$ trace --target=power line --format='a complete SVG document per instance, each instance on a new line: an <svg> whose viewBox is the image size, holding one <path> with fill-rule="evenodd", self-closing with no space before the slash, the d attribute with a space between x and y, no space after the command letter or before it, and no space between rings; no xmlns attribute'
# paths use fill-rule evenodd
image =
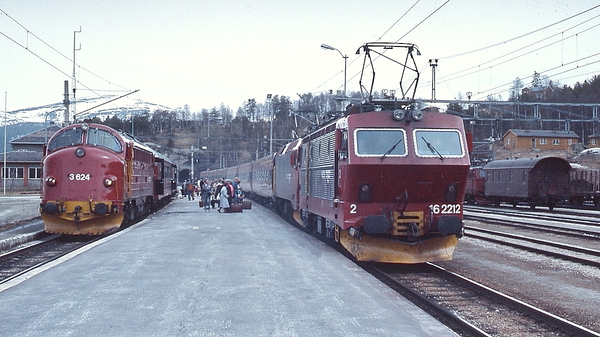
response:
<svg viewBox="0 0 600 337"><path fill-rule="evenodd" d="M576 38L583 33L600 26L600 24L593 25L569 36L565 38L563 33L600 17L600 14L593 17L576 24L566 29L559 33L551 35L525 46L516 49L472 67L467 68L453 73L445 81L451 81L481 72L484 69L490 70L495 67L520 58L532 53L565 41L572 38ZM513 55L517 52L525 50L535 45L559 35L563 36L558 40L516 56ZM514 56L508 59L483 68L481 67L484 65L503 58L508 56ZM504 86L507 84L503 84L487 90L479 91L478 94L485 94L485 93ZM569 20L565 19L555 23L533 31L536 32L564 21ZM569 19L582 14L600 6L599 5L570 17ZM564 71L566 72L576 70L579 68L577 67ZM590 56L582 59L577 59L571 63L577 62L590 57ZM421 87L432 83L426 82L419 86ZM464 74L458 75L470 70L475 70ZM562 60L561 62L561 66L566 65ZM487 48L481 48L476 51L483 50ZM522 37L530 34L526 34L519 36ZM515 38L506 41L516 40ZM551 68L553 69L560 68L559 67ZM497 43L492 46L498 45Z"/></svg>
<svg viewBox="0 0 600 337"><path fill-rule="evenodd" d="M73 60L48 43L28 29L23 25L7 13L7 12L0 8L0 12L1 12L21 28L26 31L28 37L30 34L49 48L70 62L73 62ZM11 41L24 49L28 51L48 65L70 78L72 77L39 55L35 53L30 49L28 47L21 44L4 33L0 31L0 34L4 36ZM77 67L102 80L108 83L128 91L132 90L124 87L105 79L91 71L83 67L78 64L76 64ZM76 82L80 84L98 96L103 96L96 92L79 81Z"/></svg>
<svg viewBox="0 0 600 337"><path fill-rule="evenodd" d="M388 28L377 40L378 41L380 41L384 35L388 33L394 26L410 12L420 1L421 0L417 0L401 17Z"/></svg>
<svg viewBox="0 0 600 337"><path fill-rule="evenodd" d="M479 48L471 51L449 56L439 58L441 59L447 59L465 55L481 51L501 45L521 38L549 28L563 22L567 21L571 19L600 7L600 4L593 7L583 11L565 19L556 22L551 24L527 33L517 36L507 40L503 41L485 47Z"/></svg>

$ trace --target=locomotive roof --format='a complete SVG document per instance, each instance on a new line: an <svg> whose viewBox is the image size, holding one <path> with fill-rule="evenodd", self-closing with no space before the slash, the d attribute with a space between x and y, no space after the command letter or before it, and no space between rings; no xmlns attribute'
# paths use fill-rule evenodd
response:
<svg viewBox="0 0 600 337"><path fill-rule="evenodd" d="M552 166L562 170L570 170L571 166L565 159L557 157L540 157L536 158L527 158L513 159L497 160L490 162L483 167L484 170L499 169L532 169L537 166Z"/></svg>

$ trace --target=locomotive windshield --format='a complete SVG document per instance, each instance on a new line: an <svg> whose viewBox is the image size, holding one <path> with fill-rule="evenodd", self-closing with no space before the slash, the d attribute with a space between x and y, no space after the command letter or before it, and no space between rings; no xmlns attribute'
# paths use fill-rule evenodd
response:
<svg viewBox="0 0 600 337"><path fill-rule="evenodd" d="M83 134L83 130L80 128L68 128L57 134L49 143L46 149L51 152L63 147L79 145L82 144Z"/></svg>
<svg viewBox="0 0 600 337"><path fill-rule="evenodd" d="M356 153L359 156L401 156L406 155L406 137L404 129L358 129L355 131Z"/></svg>
<svg viewBox="0 0 600 337"><path fill-rule="evenodd" d="M418 156L427 157L438 157L441 159L448 157L462 157L464 154L460 133L456 130L438 129L430 129L426 130L415 130L414 133L416 152Z"/></svg>
<svg viewBox="0 0 600 337"><path fill-rule="evenodd" d="M123 148L121 143L117 137L109 131L100 129L89 129L87 137L87 145L98 146L106 148L116 152L122 152Z"/></svg>

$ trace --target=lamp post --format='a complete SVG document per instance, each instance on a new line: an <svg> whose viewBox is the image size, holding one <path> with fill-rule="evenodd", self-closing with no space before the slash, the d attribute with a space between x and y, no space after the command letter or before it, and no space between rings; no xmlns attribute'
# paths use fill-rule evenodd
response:
<svg viewBox="0 0 600 337"><path fill-rule="evenodd" d="M272 101L272 94L267 94L268 110L269 108L270 118L270 140L269 155L273 153L273 120Z"/></svg>
<svg viewBox="0 0 600 337"><path fill-rule="evenodd" d="M330 50L335 50L339 52L340 54L344 59L344 97L346 97L346 93L347 73L347 62L348 56L343 54L342 53L341 51L336 48L333 47L326 44L321 44L321 48L323 49Z"/></svg>

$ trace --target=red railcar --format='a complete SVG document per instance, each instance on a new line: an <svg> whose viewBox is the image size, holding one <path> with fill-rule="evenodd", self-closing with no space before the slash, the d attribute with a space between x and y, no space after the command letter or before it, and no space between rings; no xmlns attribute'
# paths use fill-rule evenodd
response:
<svg viewBox="0 0 600 337"><path fill-rule="evenodd" d="M43 164L44 180L40 209L46 232L79 235L98 235L118 229L124 221L132 220L138 216L147 213L169 200L175 191L176 167L174 163L132 138L104 125L82 123L67 126L60 130L49 140Z"/></svg>
<svg viewBox="0 0 600 337"><path fill-rule="evenodd" d="M577 165L573 165L569 177L570 182L569 186L570 190L569 197L569 203L576 205L582 205L585 203L591 203L597 207L600 205L600 169L594 168L584 167Z"/></svg>
<svg viewBox="0 0 600 337"><path fill-rule="evenodd" d="M481 203L485 203L485 172L482 166L475 166L470 168L468 177L466 185L465 197L465 201L470 204Z"/></svg>

